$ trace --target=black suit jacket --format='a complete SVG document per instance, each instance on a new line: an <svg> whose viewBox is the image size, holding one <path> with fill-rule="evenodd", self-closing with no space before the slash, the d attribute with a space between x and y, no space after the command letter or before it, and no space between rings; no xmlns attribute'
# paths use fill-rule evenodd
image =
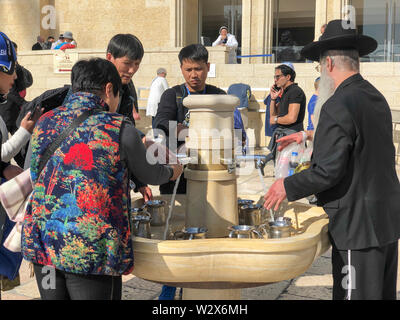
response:
<svg viewBox="0 0 400 320"><path fill-rule="evenodd" d="M318 204L323 206L329 217L329 230L336 245L341 250L379 247L398 240L400 236L400 187L395 168L395 149L393 144L391 111L383 95L359 74L355 74L340 84L334 94L322 107L318 126L314 136L314 150L310 169L284 179L288 200L293 201L315 193L318 199Z"/></svg>

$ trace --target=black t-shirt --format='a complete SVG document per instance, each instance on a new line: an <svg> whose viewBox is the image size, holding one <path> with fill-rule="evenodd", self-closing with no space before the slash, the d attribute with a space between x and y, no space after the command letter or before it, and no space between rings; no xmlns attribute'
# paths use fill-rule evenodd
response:
<svg viewBox="0 0 400 320"><path fill-rule="evenodd" d="M304 130L303 122L304 120L306 105L306 97L303 90L295 83L285 89L282 96L279 106L279 117L282 117L288 114L289 108L289 104L296 103L300 104L300 108L297 119L293 124L287 125L278 124L278 127L291 129L296 131L300 131Z"/></svg>
<svg viewBox="0 0 400 320"><path fill-rule="evenodd" d="M155 115L154 124L155 128L163 130L168 137L169 135L169 121L177 121L177 123L182 123L188 111L187 107L177 106L177 99L180 103L188 94L185 85L179 85L168 89L162 94L156 116ZM227 94L223 90L212 85L206 84L205 91L195 92L191 92L190 95L199 94Z"/></svg>

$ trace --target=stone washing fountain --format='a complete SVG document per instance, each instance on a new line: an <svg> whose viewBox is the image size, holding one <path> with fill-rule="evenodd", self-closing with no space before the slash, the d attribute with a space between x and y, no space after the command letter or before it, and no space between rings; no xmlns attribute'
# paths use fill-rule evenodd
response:
<svg viewBox="0 0 400 320"><path fill-rule="evenodd" d="M263 205L263 194L255 195L238 195L236 161L233 145L233 112L240 99L229 95L193 95L184 99L183 104L190 109L190 127L186 145L190 159L197 158L186 166L184 173L187 183L187 195L176 195L173 212L169 224L169 235L186 227L207 227L206 239L184 240L174 240L169 236L165 241L163 237L165 226L151 226L151 239L133 236L134 257L135 265L133 274L143 279L159 283L183 288L183 299L226 300L240 299L240 289L258 286L294 278L303 273L309 268L315 259L329 249L330 245L327 233L328 219L323 209L300 203L288 203L282 210L285 217L292 218L291 237L277 238L269 238L267 231L262 238L229 238L229 227L239 224L238 211L238 198L253 200L255 204ZM170 203L171 195L162 195L154 198ZM133 207L143 206L143 199L133 199ZM269 216L265 213L264 220L267 221ZM208 135L204 132L220 133Z"/></svg>

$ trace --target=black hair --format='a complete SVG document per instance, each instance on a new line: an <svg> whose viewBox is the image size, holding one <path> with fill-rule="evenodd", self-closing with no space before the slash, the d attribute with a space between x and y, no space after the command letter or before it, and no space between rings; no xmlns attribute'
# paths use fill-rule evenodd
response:
<svg viewBox="0 0 400 320"><path fill-rule="evenodd" d="M13 45L15 50L19 47L17 45L14 41L11 41Z"/></svg>
<svg viewBox="0 0 400 320"><path fill-rule="evenodd" d="M286 65L283 64L276 67L275 70L279 69L284 76L290 75L290 81L294 82L296 77L296 73L293 69Z"/></svg>
<svg viewBox="0 0 400 320"><path fill-rule="evenodd" d="M203 44L191 44L181 49L181 50L178 55L181 66L184 60L202 61L206 63L208 62L208 51Z"/></svg>
<svg viewBox="0 0 400 320"><path fill-rule="evenodd" d="M113 92L115 96L121 89L122 85L121 80L118 72L115 66L110 61L100 58L93 58L89 60L80 60L73 66L71 74L72 92L87 92L99 95L105 90L106 84L111 82L113 86Z"/></svg>
<svg viewBox="0 0 400 320"><path fill-rule="evenodd" d="M140 60L143 58L144 52L143 46L140 40L135 36L131 34L116 34L110 41L107 48L107 53L109 53L115 58L119 58L127 56L130 60Z"/></svg>
<svg viewBox="0 0 400 320"><path fill-rule="evenodd" d="M51 39L55 39L53 36L49 36L47 39L47 40Z"/></svg>

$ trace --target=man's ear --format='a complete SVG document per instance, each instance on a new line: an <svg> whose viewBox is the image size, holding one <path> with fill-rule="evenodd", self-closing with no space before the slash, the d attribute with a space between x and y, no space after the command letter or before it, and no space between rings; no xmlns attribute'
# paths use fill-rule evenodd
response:
<svg viewBox="0 0 400 320"><path fill-rule="evenodd" d="M111 61L113 58L112 54L108 52L107 52L106 56L106 60Z"/></svg>
<svg viewBox="0 0 400 320"><path fill-rule="evenodd" d="M210 62L207 63L207 69L209 73L210 70Z"/></svg>
<svg viewBox="0 0 400 320"><path fill-rule="evenodd" d="M113 86L111 82L108 82L105 87L105 96L108 98L112 98L113 96Z"/></svg>
<svg viewBox="0 0 400 320"><path fill-rule="evenodd" d="M327 58L326 56L326 67L329 69L327 70L331 72L334 66L334 64L332 58L328 56Z"/></svg>

